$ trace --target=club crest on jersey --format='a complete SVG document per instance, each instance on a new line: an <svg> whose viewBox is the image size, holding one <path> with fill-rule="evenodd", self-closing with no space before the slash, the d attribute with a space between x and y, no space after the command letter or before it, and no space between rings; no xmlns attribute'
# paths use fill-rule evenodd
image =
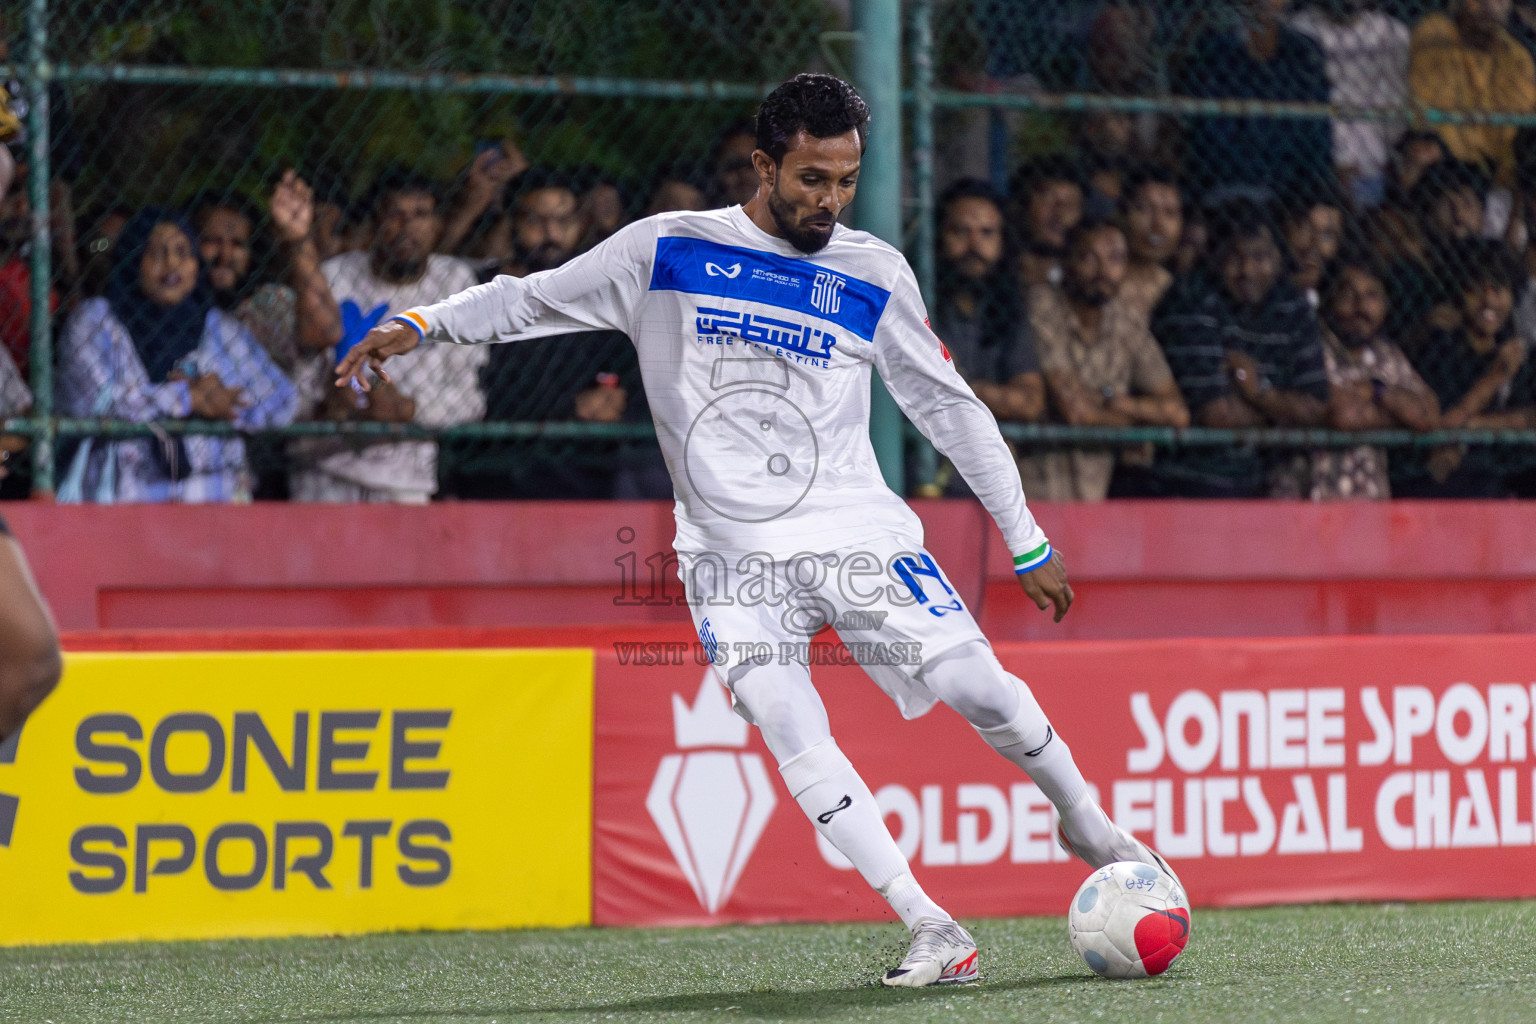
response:
<svg viewBox="0 0 1536 1024"><path fill-rule="evenodd" d="M734 279L741 273L741 264L737 262L727 269L714 262L706 262L705 265L706 274L711 277L715 277L722 276L729 279Z"/></svg>
<svg viewBox="0 0 1536 1024"><path fill-rule="evenodd" d="M830 316L839 312L841 304L841 292L847 283L846 279L826 271L818 271L813 282L811 301L812 306L824 315Z"/></svg>

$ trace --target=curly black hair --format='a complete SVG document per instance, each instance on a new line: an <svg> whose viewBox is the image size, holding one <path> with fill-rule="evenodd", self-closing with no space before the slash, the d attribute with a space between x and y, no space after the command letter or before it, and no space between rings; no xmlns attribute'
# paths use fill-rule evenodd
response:
<svg viewBox="0 0 1536 1024"><path fill-rule="evenodd" d="M1178 176L1170 169L1154 164L1144 164L1131 167L1123 182L1117 212L1123 217L1134 204L1142 189L1154 186L1162 186L1172 189L1178 193L1182 209L1189 207L1189 201Z"/></svg>
<svg viewBox="0 0 1536 1024"><path fill-rule="evenodd" d="M376 213L385 201L393 199L397 195L419 194L430 197L439 210L442 206L441 190L435 180L402 165L394 165L385 169L375 181L368 195L367 208Z"/></svg>
<svg viewBox="0 0 1536 1024"><path fill-rule="evenodd" d="M1421 217L1428 216L1437 203L1449 195L1459 192L1470 191L1476 194L1480 202L1485 199L1489 188L1488 176L1475 165L1453 159L1441 159L1426 169L1412 190L1409 197L1412 207Z"/></svg>
<svg viewBox="0 0 1536 1024"><path fill-rule="evenodd" d="M812 138L827 139L856 130L861 148L865 145L870 117L867 104L849 84L833 76L822 74L802 73L783 83L765 98L757 113L755 125L757 147L769 155L776 164L781 164L791 139L802 130Z"/></svg>
<svg viewBox="0 0 1536 1024"><path fill-rule="evenodd" d="M937 220L943 221L951 206L963 199L980 199L993 205L1001 215L1004 209L1004 200L989 183L977 178L962 178L951 184L939 197L936 203Z"/></svg>
<svg viewBox="0 0 1536 1024"><path fill-rule="evenodd" d="M1320 304L1326 309L1331 306L1334 297L1342 287L1347 272L1356 271L1371 277L1383 286L1384 292L1392 280L1391 269L1363 240L1348 237L1338 256L1327 269L1319 286Z"/></svg>
<svg viewBox="0 0 1536 1024"><path fill-rule="evenodd" d="M1273 204L1246 197L1237 197L1220 204L1208 212L1208 222L1210 226L1210 240L1209 255L1219 262L1236 242L1267 236L1282 252L1286 254L1285 237L1278 224Z"/></svg>
<svg viewBox="0 0 1536 1024"><path fill-rule="evenodd" d="M503 192L504 211L510 216L519 216L519 203L534 191L552 189L568 191L579 197L582 189L573 175L557 170L534 166L509 182Z"/></svg>
<svg viewBox="0 0 1536 1024"><path fill-rule="evenodd" d="M231 188L206 188L196 193L188 202L185 208L188 219L196 230L201 231L208 215L215 210L223 209L232 211L244 217L249 223L254 232L262 226L264 218L261 208L245 193Z"/></svg>
<svg viewBox="0 0 1536 1024"><path fill-rule="evenodd" d="M1080 191L1086 191L1087 183L1079 163L1070 157L1058 153L1037 158L1019 166L1010 177L1008 188L1010 198L1016 202L1025 202L1040 188L1049 183L1064 182L1071 184Z"/></svg>
<svg viewBox="0 0 1536 1024"><path fill-rule="evenodd" d="M1502 239L1468 238L1456 244L1453 257L1453 278L1459 290L1465 292L1487 285L1505 288L1518 298L1523 275L1516 255Z"/></svg>

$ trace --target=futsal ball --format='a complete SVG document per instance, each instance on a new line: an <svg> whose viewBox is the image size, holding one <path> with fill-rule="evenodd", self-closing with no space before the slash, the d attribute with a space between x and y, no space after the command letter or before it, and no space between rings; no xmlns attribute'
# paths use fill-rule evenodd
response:
<svg viewBox="0 0 1536 1024"><path fill-rule="evenodd" d="M1111 978L1142 978L1164 973L1185 947L1190 933L1190 912L1187 898L1178 882L1157 867L1139 862L1115 862L1093 872L1073 898L1068 917L1070 944L1096 974Z"/></svg>

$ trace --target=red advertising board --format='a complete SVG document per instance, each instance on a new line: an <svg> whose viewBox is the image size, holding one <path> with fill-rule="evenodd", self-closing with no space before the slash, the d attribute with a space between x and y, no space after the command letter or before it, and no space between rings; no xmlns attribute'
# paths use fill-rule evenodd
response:
<svg viewBox="0 0 1536 1024"><path fill-rule="evenodd" d="M1112 815L1173 860L1196 907L1356 899L1401 900L1535 896L1536 637L1442 636L1123 641L998 645L1002 663L1032 686ZM594 786L594 922L617 925L779 920L840 920L890 916L883 902L818 839L787 793L758 734L729 712L724 693L688 647L617 645L597 655ZM908 723L857 667L829 665L813 669L838 741L875 793L890 827L928 891L956 915L1060 914L1088 870L1055 849L1049 805L1023 774L993 753L958 716L944 707Z"/></svg>

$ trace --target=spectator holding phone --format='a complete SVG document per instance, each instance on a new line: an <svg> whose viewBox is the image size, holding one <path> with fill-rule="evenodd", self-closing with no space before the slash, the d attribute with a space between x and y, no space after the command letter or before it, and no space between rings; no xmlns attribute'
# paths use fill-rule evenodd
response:
<svg viewBox="0 0 1536 1024"><path fill-rule="evenodd" d="M494 235L505 236L506 226L501 207L501 199L508 184L526 172L530 165L520 149L510 139L479 143L456 200L443 221L442 233L437 245L437 252L464 257L471 256L465 247L472 241ZM479 252L484 260L493 262L502 253L493 251Z"/></svg>

